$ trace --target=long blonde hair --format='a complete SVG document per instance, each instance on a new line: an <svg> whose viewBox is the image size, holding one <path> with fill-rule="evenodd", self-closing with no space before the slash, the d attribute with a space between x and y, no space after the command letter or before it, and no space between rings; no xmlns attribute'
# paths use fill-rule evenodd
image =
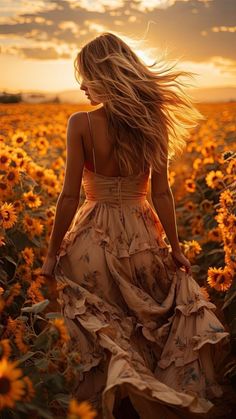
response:
<svg viewBox="0 0 236 419"><path fill-rule="evenodd" d="M113 149L121 171L125 170L129 174L133 173L132 167L138 163L140 167L151 166L152 170L159 172L163 164L176 156L181 154L186 144L186 139L189 134L189 129L194 127L198 124L198 120L205 119L193 104L194 100L183 89L187 84L177 79L181 76L193 77L194 73L187 71L171 70L176 65L162 69L167 63L159 65L156 60L151 64L147 64L132 50L130 46L118 36L110 32L104 32L83 46L78 53L74 61L75 74L76 80L80 83L81 77L85 79L86 84L96 95L96 101L103 104L107 117L110 136L113 142Z"/></svg>

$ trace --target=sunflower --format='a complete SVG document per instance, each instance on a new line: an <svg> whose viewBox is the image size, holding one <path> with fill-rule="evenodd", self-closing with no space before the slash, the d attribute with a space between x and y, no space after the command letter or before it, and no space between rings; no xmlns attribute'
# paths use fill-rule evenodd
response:
<svg viewBox="0 0 236 419"><path fill-rule="evenodd" d="M12 194L12 189L10 185L5 182L3 177L1 177L0 180L0 194L1 198L6 200L8 197L10 198Z"/></svg>
<svg viewBox="0 0 236 419"><path fill-rule="evenodd" d="M44 300L45 298L41 292L40 289L42 287L42 283L44 283L44 280L41 280L39 277L38 279L32 282L27 290L27 296L31 299L33 303L37 303Z"/></svg>
<svg viewBox="0 0 236 419"><path fill-rule="evenodd" d="M229 224L229 228L233 230L236 228L236 215L232 213L230 215L229 213L228 220Z"/></svg>
<svg viewBox="0 0 236 419"><path fill-rule="evenodd" d="M60 170L63 166L64 168L64 159L63 161L62 157L59 156L54 162L53 162L51 167L55 170Z"/></svg>
<svg viewBox="0 0 236 419"><path fill-rule="evenodd" d="M221 206L226 207L233 205L234 201L232 193L229 189L225 189L220 195L219 201L221 205Z"/></svg>
<svg viewBox="0 0 236 419"><path fill-rule="evenodd" d="M28 233L31 238L35 236L40 236L42 233L44 227L40 222L40 221L35 218L33 218L26 214L23 219L23 224L24 230Z"/></svg>
<svg viewBox="0 0 236 419"><path fill-rule="evenodd" d="M231 249L230 251L226 251L225 256L225 263L232 274L234 275L236 270L236 253L234 250L234 254Z"/></svg>
<svg viewBox="0 0 236 419"><path fill-rule="evenodd" d="M54 329L56 329L56 333L57 332L55 337L57 341L61 343L66 342L68 342L70 339L68 332L66 328L65 323L63 318L56 318L51 321L51 323Z"/></svg>
<svg viewBox="0 0 236 419"><path fill-rule="evenodd" d="M0 224L1 224L3 228L7 229L12 227L16 222L17 220L17 216L15 212L15 210L12 203L6 203L6 202L0 206Z"/></svg>
<svg viewBox="0 0 236 419"><path fill-rule="evenodd" d="M191 241L184 241L184 245L183 248L185 256L191 260L195 259L196 255L200 253L202 249L200 245L197 241L193 240Z"/></svg>
<svg viewBox="0 0 236 419"><path fill-rule="evenodd" d="M6 300L6 306L10 306L12 303L15 297L19 295L21 290L21 285L19 283L15 283L15 285L14 283L10 289L10 292Z"/></svg>
<svg viewBox="0 0 236 419"><path fill-rule="evenodd" d="M53 218L55 215L55 206L50 206L52 207L47 208L45 212L45 213L48 219L49 218Z"/></svg>
<svg viewBox="0 0 236 419"><path fill-rule="evenodd" d="M69 404L68 413L67 419L92 419L96 417L97 415L97 413L87 401L82 401L84 402L78 403L75 399L71 399Z"/></svg>
<svg viewBox="0 0 236 419"><path fill-rule="evenodd" d="M210 286L218 291L222 291L223 292L225 291L231 286L232 282L232 274L226 265L224 268L220 267L219 268L211 267L208 270L208 276L207 281Z"/></svg>
<svg viewBox="0 0 236 419"><path fill-rule="evenodd" d="M220 229L224 230L225 228L229 228L230 224L229 217L229 215L226 209L225 208L221 208L218 212L216 216L214 217L217 222L218 222L219 226Z"/></svg>
<svg viewBox="0 0 236 419"><path fill-rule="evenodd" d="M22 280L27 282L31 282L32 278L32 274L31 267L25 264L22 264L17 267L17 274L21 281Z"/></svg>
<svg viewBox="0 0 236 419"><path fill-rule="evenodd" d="M208 141L204 147L202 148L202 152L203 156L208 157L212 156L212 154L214 154L216 147L216 143L212 141Z"/></svg>
<svg viewBox="0 0 236 419"><path fill-rule="evenodd" d="M27 206L31 208L38 208L42 203L42 202L39 196L38 196L31 191L27 192L24 192L23 195L24 200Z"/></svg>
<svg viewBox="0 0 236 419"><path fill-rule="evenodd" d="M41 181L44 176L44 172L43 168L34 162L32 161L30 161L28 165L28 173L31 177L37 181Z"/></svg>
<svg viewBox="0 0 236 419"><path fill-rule="evenodd" d="M21 200L15 200L13 203L13 205L17 213L19 213L23 211L24 207L24 205Z"/></svg>
<svg viewBox="0 0 236 419"><path fill-rule="evenodd" d="M208 141L206 145L203 147L201 151L203 156L207 157L211 157L214 153L216 148L216 146L215 142L209 141Z"/></svg>
<svg viewBox="0 0 236 419"><path fill-rule="evenodd" d="M222 236L221 231L219 227L215 227L217 228L214 228L208 232L208 240L211 241L221 242L222 240Z"/></svg>
<svg viewBox="0 0 236 419"><path fill-rule="evenodd" d="M4 339L0 340L0 358L2 359L3 357L8 358L9 358L9 357L11 353L11 347L10 340L8 339Z"/></svg>
<svg viewBox="0 0 236 419"><path fill-rule="evenodd" d="M0 170L7 170L10 165L11 161L11 157L8 151L4 150L2 150L0 154Z"/></svg>
<svg viewBox="0 0 236 419"><path fill-rule="evenodd" d="M200 158L196 158L193 162L193 166L194 170L198 171L202 166L202 159Z"/></svg>
<svg viewBox="0 0 236 419"><path fill-rule="evenodd" d="M204 212L209 212L213 210L213 201L206 199L205 199L201 202L200 207Z"/></svg>
<svg viewBox="0 0 236 419"><path fill-rule="evenodd" d="M36 175L36 179L40 180L45 177L43 169L39 168L38 168L35 173Z"/></svg>
<svg viewBox="0 0 236 419"><path fill-rule="evenodd" d="M12 162L13 162L15 167L17 167L21 170L26 170L27 165L30 160L30 158L26 152L22 149L18 147L19 148L14 149L14 151L12 154Z"/></svg>
<svg viewBox="0 0 236 419"><path fill-rule="evenodd" d="M20 173L18 169L13 167L9 169L7 174L6 177L6 181L8 185L12 187L19 183L20 181Z"/></svg>
<svg viewBox="0 0 236 419"><path fill-rule="evenodd" d="M49 143L47 139L44 137L39 137L36 141L36 146L39 150L44 151L46 148L46 152L49 146Z"/></svg>
<svg viewBox="0 0 236 419"><path fill-rule="evenodd" d="M12 136L11 141L12 139L12 145L18 147L22 147L20 146L24 145L27 140L27 135L26 137L25 133L20 131L21 132L17 132Z"/></svg>
<svg viewBox="0 0 236 419"><path fill-rule="evenodd" d="M229 240L228 243L226 243L230 249L236 249L236 230L234 231L233 231L230 233L226 234L226 238Z"/></svg>
<svg viewBox="0 0 236 419"><path fill-rule="evenodd" d="M205 230L204 228L204 224L202 219L198 220L197 222L193 219L191 223L192 233L192 235L203 235Z"/></svg>
<svg viewBox="0 0 236 419"><path fill-rule="evenodd" d="M226 167L226 170L229 175L230 174L236 174L236 158L235 158L233 159L229 162L227 169Z"/></svg>
<svg viewBox="0 0 236 419"><path fill-rule="evenodd" d="M0 410L5 409L3 408L8 407L13 408L16 402L22 399L24 392L24 383L22 379L20 379L23 373L21 369L15 367L18 365L18 361L10 362L4 357L0 362Z"/></svg>
<svg viewBox="0 0 236 419"><path fill-rule="evenodd" d="M215 164L214 163L214 158L212 157L205 157L203 160L203 164L204 166L209 165Z"/></svg>
<svg viewBox="0 0 236 419"><path fill-rule="evenodd" d="M26 402L30 402L34 397L35 395L35 390L32 383L31 379L27 376L24 376L22 379L22 380L24 383L25 387L25 391L24 398Z"/></svg>
<svg viewBox="0 0 236 419"><path fill-rule="evenodd" d="M185 202L184 206L186 207L188 211L192 211L196 209L196 205L195 203L191 201L186 201L188 202Z"/></svg>
<svg viewBox="0 0 236 419"><path fill-rule="evenodd" d="M26 263L26 264L31 266L33 264L34 258L34 253L32 248L26 247L25 248L21 253Z"/></svg>
<svg viewBox="0 0 236 419"><path fill-rule="evenodd" d="M208 186L213 189L217 189L222 187L222 184L224 177L223 173L219 170L215 171L212 170L207 174L205 178L207 186Z"/></svg>
<svg viewBox="0 0 236 419"><path fill-rule="evenodd" d="M200 291L203 296L205 300L210 301L210 297L206 287L202 286L201 288L200 286Z"/></svg>
<svg viewBox="0 0 236 419"><path fill-rule="evenodd" d="M221 156L222 160L226 160L230 158L234 155L234 152L229 150L225 151L221 154Z"/></svg>
<svg viewBox="0 0 236 419"><path fill-rule="evenodd" d="M59 183L56 174L51 170L49 169L45 171L45 176L44 181L42 186L48 193L50 195L54 196L59 190Z"/></svg>
<svg viewBox="0 0 236 419"><path fill-rule="evenodd" d="M185 182L185 188L187 192L193 193L196 189L196 185L193 179L186 179Z"/></svg>
<svg viewBox="0 0 236 419"><path fill-rule="evenodd" d="M16 344L18 348L22 353L27 353L29 349L29 348L25 341L25 335L26 329L25 325L21 322L20 323L19 321L18 326L15 332L15 339L14 339Z"/></svg>
<svg viewBox="0 0 236 419"><path fill-rule="evenodd" d="M12 319L10 315L7 320L7 324L6 333L7 336L14 335L17 329L20 322L20 321L16 319Z"/></svg>
<svg viewBox="0 0 236 419"><path fill-rule="evenodd" d="M49 147L49 143L47 139L43 137L41 137L36 140L35 145L38 150L39 157L40 156L45 156L47 152Z"/></svg>

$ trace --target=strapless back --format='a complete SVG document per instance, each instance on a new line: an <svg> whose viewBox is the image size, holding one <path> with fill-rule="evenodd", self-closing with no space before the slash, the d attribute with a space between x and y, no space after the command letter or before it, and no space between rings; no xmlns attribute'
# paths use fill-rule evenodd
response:
<svg viewBox="0 0 236 419"><path fill-rule="evenodd" d="M81 367L78 371L78 385L72 394L78 401L87 400L100 412L101 418L113 419L122 399L128 396L140 419L171 418L190 418L194 415L207 413L213 406L211 399L221 395L221 386L216 382L215 369L220 355L229 335L214 313L215 305L206 300L194 278L183 270L176 267L165 239L165 233L158 217L147 200L149 172L142 172L138 175L109 177L84 169L82 180L85 194L85 202L78 208L72 223L63 240L57 256L57 263L54 271L59 290L59 304L71 337L71 348L79 353ZM123 417L132 418L124 413Z"/></svg>

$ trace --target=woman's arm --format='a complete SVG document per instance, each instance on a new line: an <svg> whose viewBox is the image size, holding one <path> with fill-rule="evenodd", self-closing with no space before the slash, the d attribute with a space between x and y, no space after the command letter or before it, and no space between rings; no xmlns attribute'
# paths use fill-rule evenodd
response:
<svg viewBox="0 0 236 419"><path fill-rule="evenodd" d="M78 206L78 200L60 195L57 202L56 209L55 217L49 244L47 254L49 256L54 256L56 255L64 236L68 229L75 214L76 210Z"/></svg>
<svg viewBox="0 0 236 419"><path fill-rule="evenodd" d="M71 223L79 204L81 183L84 164L84 154L82 142L82 132L81 134L82 118L81 113L77 113L70 116L67 125L67 137L66 144L67 148L66 161L66 165L64 183L56 205L56 212L47 253L48 256L55 256L68 229Z"/></svg>
<svg viewBox="0 0 236 419"><path fill-rule="evenodd" d="M171 246L173 252L181 251L180 244L179 244L176 220L175 207L174 200L171 189L169 185L168 174L168 164L167 161L165 165L160 174L153 170L151 178L151 198L155 209Z"/></svg>

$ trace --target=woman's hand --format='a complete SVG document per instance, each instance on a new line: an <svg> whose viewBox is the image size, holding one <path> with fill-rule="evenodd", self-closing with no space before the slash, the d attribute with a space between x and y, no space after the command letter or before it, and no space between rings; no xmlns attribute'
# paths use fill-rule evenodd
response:
<svg viewBox="0 0 236 419"><path fill-rule="evenodd" d="M173 259L175 263L178 268L184 267L186 272L190 274L192 273L191 268L191 264L189 261L181 251L171 251L171 254Z"/></svg>
<svg viewBox="0 0 236 419"><path fill-rule="evenodd" d="M47 255L44 261L43 265L41 269L41 275L46 276L44 277L49 277L49 278L53 276L53 272L57 261L56 259L56 255Z"/></svg>

